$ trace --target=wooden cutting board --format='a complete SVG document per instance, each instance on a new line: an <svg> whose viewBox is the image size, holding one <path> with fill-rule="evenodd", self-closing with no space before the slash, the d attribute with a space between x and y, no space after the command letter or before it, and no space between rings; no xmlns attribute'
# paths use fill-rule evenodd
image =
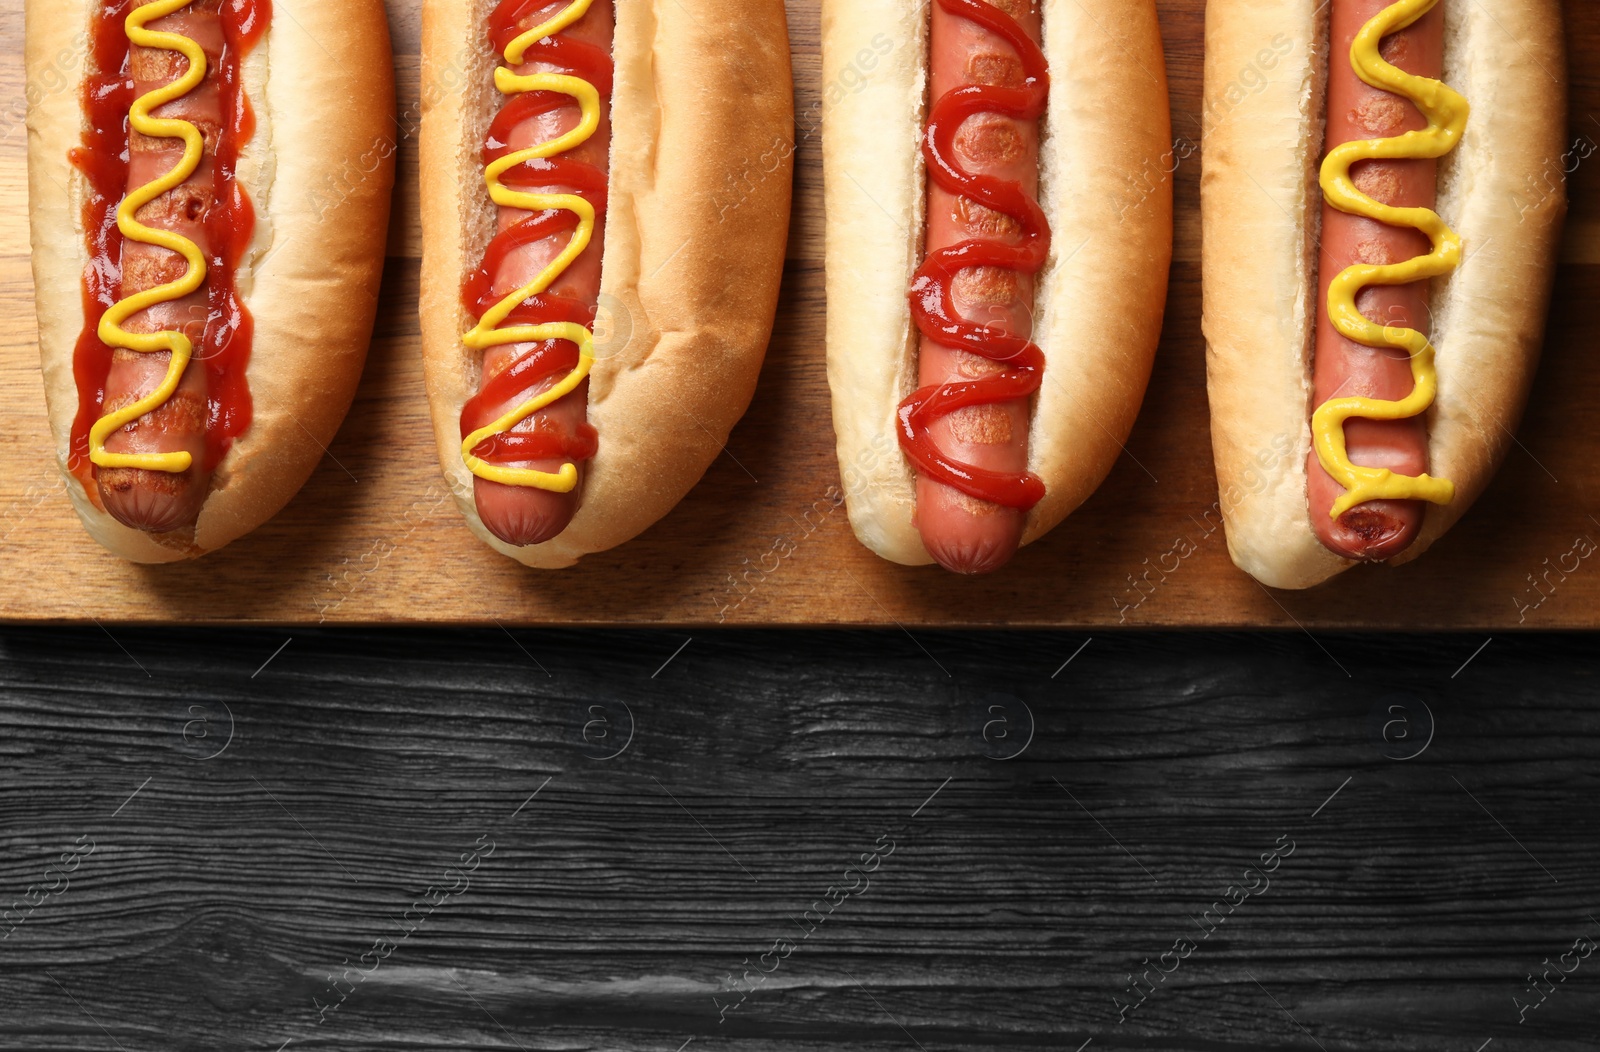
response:
<svg viewBox="0 0 1600 1052"><path fill-rule="evenodd" d="M1600 158L1587 159L1600 143L1600 6L1570 0L1572 204L1543 363L1526 420L1495 483L1457 528L1415 565L1357 569L1310 593L1269 592L1230 564L1215 512L1219 494L1211 466L1200 319L1198 196L1203 0L1161 0L1176 145L1176 246L1163 343L1140 420L1111 476L1083 509L995 576L974 580L884 563L856 543L841 508L823 360L822 191L818 131L802 116L798 130L796 201L777 328L752 408L700 485L671 515L635 541L564 572L531 572L485 548L464 527L440 480L423 396L417 314L419 246L416 139L420 2L389 0L400 88L399 182L382 305L366 374L349 417L315 476L284 512L245 539L196 563L152 568L124 564L89 541L59 488L47 434L28 258L21 2L8 0L0 15L0 394L0 619L57 621L566 623L571 624L1198 626L1511 629L1600 626L1600 561L1581 558L1600 543L1600 364L1595 363L1593 309L1600 300ZM814 113L820 90L818 0L788 0L799 114Z"/></svg>

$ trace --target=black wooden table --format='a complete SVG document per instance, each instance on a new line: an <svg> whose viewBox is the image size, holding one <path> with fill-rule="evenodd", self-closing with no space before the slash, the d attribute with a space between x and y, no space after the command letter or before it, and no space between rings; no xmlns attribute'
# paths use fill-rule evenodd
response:
<svg viewBox="0 0 1600 1052"><path fill-rule="evenodd" d="M1600 731L1593 637L1100 636L883 634L255 633L126 630L0 631L0 996L0 1048L170 1052L237 1049L806 1050L812 1049L1373 1050L1593 1052L1600 1010Z"/></svg>

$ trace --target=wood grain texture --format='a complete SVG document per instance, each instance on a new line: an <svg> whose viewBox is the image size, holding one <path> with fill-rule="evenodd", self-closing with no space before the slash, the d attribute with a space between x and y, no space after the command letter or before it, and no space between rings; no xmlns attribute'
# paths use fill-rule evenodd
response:
<svg viewBox="0 0 1600 1052"><path fill-rule="evenodd" d="M1580 157L1600 139L1600 7L1576 0L1567 4L1572 71L1573 203L1543 367L1516 447L1490 491L1452 534L1413 567L1355 571L1310 594L1270 594L1232 567L1217 531L1199 326L1198 156L1180 161L1176 173L1177 245L1163 343L1143 414L1113 475L1081 511L998 576L975 582L885 564L856 544L840 507L823 368L818 16L816 0L789 0L799 111L796 204L777 330L754 404L701 484L674 513L633 543L556 575L528 572L475 543L446 499L430 443L418 348L416 152L418 9L416 0L390 2L400 84L399 179L383 305L367 373L350 416L314 479L284 513L248 538L198 564L150 570L124 565L91 544L56 489L44 422L26 245L20 3L10 0L0 17L0 269L0 445L10 453L0 474L0 615L10 619L241 622L389 622L851 624L1564 627L1600 625L1600 570L1553 571L1583 537L1600 538L1600 437L1587 424L1600 400L1600 376L1592 356L1592 305L1600 294L1600 161ZM1161 0L1179 157L1199 139L1202 0Z"/></svg>
<svg viewBox="0 0 1600 1052"><path fill-rule="evenodd" d="M0 909L11 910L77 845L86 851L66 886L0 926L0 1050L467 1049L784 1052L830 1049L1286 1052L1590 1052L1600 1001L1600 955L1592 955L1519 1023L1526 974L1600 931L1600 738L1589 637L1466 638L1134 635L996 635L857 633L590 634L550 631L321 633L172 631L91 629L0 632ZM1185 937L1199 944L1123 1023L1129 978ZM1421 740L1424 705L1438 720L1431 746L1409 762L1386 758L1372 711ZM895 848L822 922L804 917L874 844ZM1224 922L1217 904L1277 844L1294 850ZM741 1007L739 986L779 938L795 944ZM490 852L467 877L445 874L478 844ZM358 959L383 937L397 941L381 958ZM453 883L434 909L412 905Z"/></svg>

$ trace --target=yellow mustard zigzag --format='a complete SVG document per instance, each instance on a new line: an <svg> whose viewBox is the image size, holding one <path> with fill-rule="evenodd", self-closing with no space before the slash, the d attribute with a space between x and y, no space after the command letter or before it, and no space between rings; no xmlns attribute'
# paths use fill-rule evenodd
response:
<svg viewBox="0 0 1600 1052"><path fill-rule="evenodd" d="M488 437L507 432L529 416L576 389L591 371L594 352L592 330L572 322L498 327L519 303L548 289L590 245L596 222L594 207L578 195L517 192L499 182L505 172L530 160L545 159L575 148L593 136L599 126L600 102L596 86L579 77L547 73L517 75L503 65L495 70L495 87L505 95L534 91L552 91L568 95L578 102L582 113L579 125L560 137L497 159L486 168L485 179L491 197L498 206L536 211L561 209L575 213L580 220L564 250L529 284L500 300L462 339L465 346L480 351L505 344L554 340L569 340L579 346L579 363L558 383L484 427L468 435L461 444L463 460L473 475L500 483L563 493L571 492L577 484L577 467L568 462L556 473L491 464L474 456L471 451ZM520 64L529 46L568 27L586 13L593 0L576 0L550 20L518 36L503 52L507 65Z"/></svg>
<svg viewBox="0 0 1600 1052"><path fill-rule="evenodd" d="M1355 38L1349 54L1356 73L1367 84L1411 99L1426 118L1429 126L1397 137L1347 142L1330 151L1321 168L1320 183L1329 203L1342 212L1367 217L1392 226L1413 228L1427 235L1433 245L1431 253L1394 265L1355 264L1341 272L1331 283L1327 307L1333 326L1348 339L1370 347L1407 351L1415 389L1399 402L1357 396L1330 400L1313 413L1313 438L1321 466L1347 490L1331 507L1335 519L1355 505L1378 499L1418 499L1444 505L1453 500L1455 484L1443 479L1398 475L1387 469L1356 466L1348 458L1343 424L1352 417L1387 420L1417 417L1433 404L1437 387L1433 345L1420 331L1402 326L1381 326L1365 318L1356 307L1356 297L1365 286L1406 284L1452 273L1461 263L1463 242L1432 209L1383 205L1357 189L1349 173L1353 163L1375 159L1422 159L1443 157L1455 147L1465 128L1470 108L1463 97L1439 81L1406 73L1381 58L1380 45L1385 36L1407 28L1438 4L1439 0L1399 0L1367 23Z"/></svg>
<svg viewBox="0 0 1600 1052"><path fill-rule="evenodd" d="M167 402L178 387L193 351L191 340L179 330L137 335L121 328L130 317L157 304L179 299L196 291L206 279L207 269L203 254L195 243L177 234L145 226L134 219L138 209L185 182L194 173L203 155L203 137L195 125L184 120L151 117L151 111L187 94L201 84L207 72L207 57L197 42L180 35L146 29L146 24L186 6L192 0L155 0L131 11L124 26L133 45L179 52L189 61L187 71L171 84L140 96L130 108L130 124L136 132L151 137L184 139L185 153L179 164L163 176L125 196L116 213L118 228L126 240L155 245L184 255L188 270L179 280L126 297L105 312L98 327L99 340L109 346L145 353L170 351L168 370L160 386L147 396L98 420L90 430L90 459L96 465L109 468L138 468L174 473L188 469L192 459L188 452L129 454L110 453L105 447L107 437Z"/></svg>

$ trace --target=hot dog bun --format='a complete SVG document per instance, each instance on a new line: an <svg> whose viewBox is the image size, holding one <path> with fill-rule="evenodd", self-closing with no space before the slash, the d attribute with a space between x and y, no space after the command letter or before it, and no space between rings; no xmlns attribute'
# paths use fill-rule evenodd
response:
<svg viewBox="0 0 1600 1052"><path fill-rule="evenodd" d="M1026 514L1022 544L1038 539L1082 503L1108 474L1138 413L1159 338L1171 252L1170 124L1163 54L1154 5L1148 0L1040 0L1051 88L1042 126L1040 199L1053 232L1053 250L1038 278L1034 339L1046 355L1043 385L1033 403L1028 469L1045 482L1046 496ZM916 485L913 471L898 445L896 411L916 385L918 342L907 297L913 275L924 261L925 173L920 145L928 104L928 8L898 0L824 0L822 29L827 216L828 370L838 454L852 526L861 542L885 559L912 566L933 562L913 522Z"/></svg>
<svg viewBox="0 0 1600 1052"><path fill-rule="evenodd" d="M1322 195L1316 179L1322 148L1328 17L1321 0L1213 0L1207 5L1205 130L1202 186L1204 315L1214 452L1230 551L1236 564L1270 587L1305 589L1354 565L1323 547L1313 531L1307 505L1312 336L1318 313L1315 260ZM1513 438L1537 363L1565 202L1561 187L1565 124L1565 62L1558 0L1511 0L1490 10L1479 4L1445 0L1444 82L1466 97L1473 110L1457 148L1440 161L1437 211L1465 242L1464 264L1432 286L1432 317L1440 388L1427 418L1430 475L1454 481L1457 493L1448 505L1426 507L1420 536L1394 563L1413 560L1456 522L1487 485Z"/></svg>
<svg viewBox="0 0 1600 1052"><path fill-rule="evenodd" d="M394 88L387 20L381 0L297 5L293 17L279 15L242 64L243 84L256 118L256 132L242 148L237 173L256 211L255 236L240 265L236 283L256 326L246 376L253 409L253 421L216 467L209 493L193 528L157 536L127 527L111 518L68 467L70 432L79 401L73 373L74 347L84 324L82 281L88 260L83 227L84 177L67 159L82 142L86 35L96 0L27 0L26 57L30 83L55 84L63 71L61 55L75 56L62 90L41 93L28 109L32 258L49 419L70 495L87 529L104 547L134 562L158 563L196 557L239 538L272 516L291 499L322 459L354 395L366 355L381 279L393 172Z"/></svg>
<svg viewBox="0 0 1600 1052"><path fill-rule="evenodd" d="M782 0L649 0L616 4L611 164L595 364L590 375L589 421L599 432L598 452L588 463L577 513L562 534L542 544L514 548L487 532L474 506L473 477L461 458L461 407L477 388L482 356L460 342L475 321L461 304L461 286L468 269L478 265L493 229L494 209L486 193L481 148L499 101L492 79L497 57L486 40L485 21L493 5L482 0L426 0L423 13L423 113L421 153L424 244L421 309L427 387L443 471L471 528L489 545L531 567L557 568L625 542L665 515L703 475L750 402L771 331L788 229L793 145L792 83Z"/></svg>

